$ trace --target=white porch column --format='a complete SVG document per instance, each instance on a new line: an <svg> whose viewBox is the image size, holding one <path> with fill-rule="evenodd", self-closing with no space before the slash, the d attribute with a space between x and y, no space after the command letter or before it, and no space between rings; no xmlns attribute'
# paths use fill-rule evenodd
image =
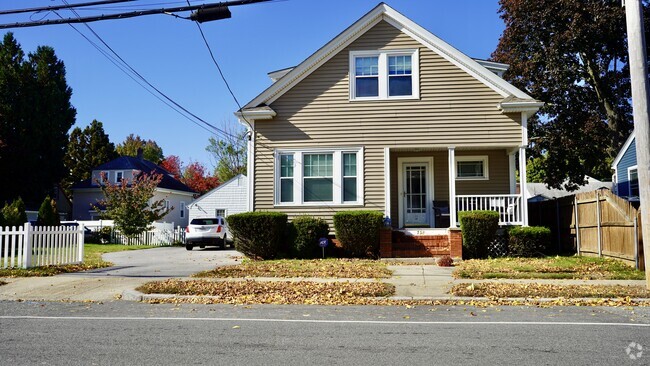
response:
<svg viewBox="0 0 650 366"><path fill-rule="evenodd" d="M247 185L248 183L247 192L247 211L254 211L254 189L255 167L255 141L254 120L247 121L240 118L240 123L246 127L248 131L247 152Z"/></svg>
<svg viewBox="0 0 650 366"><path fill-rule="evenodd" d="M528 226L528 208L526 196L527 189L526 166L526 146L520 146L519 151L519 163L520 187L520 191L522 210L521 209L522 214L523 226Z"/></svg>
<svg viewBox="0 0 650 366"><path fill-rule="evenodd" d="M385 193L385 217L389 217L391 220L395 219L391 217L391 196L390 191L391 193L390 170L390 148L386 147L384 149L384 171Z"/></svg>
<svg viewBox="0 0 650 366"><path fill-rule="evenodd" d="M449 183L449 199L450 221L450 227L457 227L456 208L456 175L455 152L455 147L448 147L448 161Z"/></svg>

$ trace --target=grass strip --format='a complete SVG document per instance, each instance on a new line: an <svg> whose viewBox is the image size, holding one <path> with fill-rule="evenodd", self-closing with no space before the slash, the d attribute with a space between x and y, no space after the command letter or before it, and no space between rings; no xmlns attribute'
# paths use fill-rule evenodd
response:
<svg viewBox="0 0 650 366"><path fill-rule="evenodd" d="M455 278L479 279L495 279L499 278L518 279L575 279L596 280L600 279L607 280L641 280L645 279L645 273L637 270L615 259L573 256L558 256L542 258L501 258L481 260L469 260L463 261L457 265L453 273Z"/></svg>
<svg viewBox="0 0 650 366"><path fill-rule="evenodd" d="M212 296L211 303L242 304L307 304L330 305L363 304L369 298L391 296L394 292L394 286L378 282L333 282L327 283L303 281L294 282L280 281L269 282L252 280L238 281L182 280L170 279L170 280L150 282L141 286L136 290L148 294L162 294L208 296Z"/></svg>
<svg viewBox="0 0 650 366"><path fill-rule="evenodd" d="M475 284L465 283L454 285L449 292L455 296L472 297L507 298L592 298L650 298L650 291L642 286L602 285L567 285L545 284L529 283L531 284L495 283L477 283Z"/></svg>
<svg viewBox="0 0 650 366"><path fill-rule="evenodd" d="M388 270L386 264L379 261L352 259L321 259L307 260L284 259L280 260L257 261L247 260L237 265L217 267L216 269L195 274L194 277L240 278L253 277L278 277L282 278L299 277L342 278L389 278L392 272Z"/></svg>

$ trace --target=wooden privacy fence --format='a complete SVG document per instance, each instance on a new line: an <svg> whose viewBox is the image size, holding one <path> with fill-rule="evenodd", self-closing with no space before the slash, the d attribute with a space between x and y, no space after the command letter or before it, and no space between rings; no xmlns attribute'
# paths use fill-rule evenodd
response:
<svg viewBox="0 0 650 366"><path fill-rule="evenodd" d="M27 268L50 265L76 264L83 262L84 248L84 230L83 225L76 226L44 227L40 226L34 227L27 222L23 227L0 227L0 268Z"/></svg>
<svg viewBox="0 0 650 366"><path fill-rule="evenodd" d="M602 189L591 192L586 192L549 201L529 203L529 225L544 226L551 228L553 238L559 252L575 252L582 255L592 255L619 259L639 269L644 269L642 236L640 225L640 210L635 209L629 202L617 196L607 189Z"/></svg>

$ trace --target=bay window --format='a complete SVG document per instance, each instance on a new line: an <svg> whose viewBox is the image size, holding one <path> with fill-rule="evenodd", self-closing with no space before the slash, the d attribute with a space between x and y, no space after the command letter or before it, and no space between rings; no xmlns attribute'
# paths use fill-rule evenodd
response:
<svg viewBox="0 0 650 366"><path fill-rule="evenodd" d="M318 149L301 151L282 151L276 153L276 166L275 199L276 205L335 205L362 204L362 168L360 163L362 159L362 148L357 148L344 149Z"/></svg>

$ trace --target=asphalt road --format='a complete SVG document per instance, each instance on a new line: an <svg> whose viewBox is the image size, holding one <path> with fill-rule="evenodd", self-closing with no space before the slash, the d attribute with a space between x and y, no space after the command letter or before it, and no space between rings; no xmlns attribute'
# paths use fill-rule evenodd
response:
<svg viewBox="0 0 650 366"><path fill-rule="evenodd" d="M413 308L365 306L343 307L295 306L159 305L124 302L84 303L0 302L0 365L184 365L189 364L222 365L391 365L402 364L425 365L650 365L650 308L600 308L562 307L546 308L500 307L481 309L466 307L417 307ZM645 348L636 360L631 360L625 349L633 341Z"/></svg>

